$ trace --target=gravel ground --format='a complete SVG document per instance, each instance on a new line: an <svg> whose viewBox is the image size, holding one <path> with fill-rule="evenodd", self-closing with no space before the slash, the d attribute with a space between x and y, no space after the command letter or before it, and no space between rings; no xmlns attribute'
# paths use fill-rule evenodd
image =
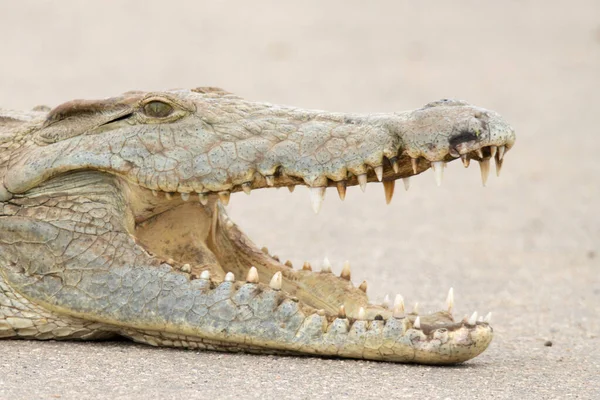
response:
<svg viewBox="0 0 600 400"><path fill-rule="evenodd" d="M297 265L306 260L315 262L327 254L338 273L344 260L351 260L356 281L368 279L370 297L379 302L386 293L401 292L408 301L418 301L426 311L441 308L448 287L455 287L458 316L474 311L494 313L495 340L485 354L460 366L439 368L347 360L241 355L150 348L125 342L86 343L0 341L0 399L260 398L267 399L396 398L469 399L591 399L600 398L600 134L597 121L600 108L600 2L592 1L426 2L384 1L371 3L350 1L252 2L105 1L100 2L0 1L0 107L27 109L39 104L55 105L73 98L99 98L133 90L218 85L250 99L339 111L373 112L412 109L442 97L457 97L500 112L516 127L519 140L506 159L501 179L492 178L485 189L481 187L477 166L449 165L442 188L437 188L429 171L414 179L409 193L398 192L391 206L384 207L383 189L370 183L366 195L351 187L343 204L331 192L318 217L311 212L307 191L263 191L231 197L230 214L257 243Z"/></svg>

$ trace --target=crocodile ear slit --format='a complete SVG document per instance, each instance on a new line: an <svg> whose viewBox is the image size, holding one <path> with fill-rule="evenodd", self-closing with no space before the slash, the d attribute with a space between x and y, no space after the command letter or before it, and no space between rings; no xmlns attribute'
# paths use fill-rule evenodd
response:
<svg viewBox="0 0 600 400"><path fill-rule="evenodd" d="M106 124L128 118L132 115L134 110L132 104L140 98L140 94L135 96L113 98L101 100L76 100L67 102L60 105L51 110L35 138L36 142L41 145L50 144L73 137L81 135L93 129Z"/></svg>

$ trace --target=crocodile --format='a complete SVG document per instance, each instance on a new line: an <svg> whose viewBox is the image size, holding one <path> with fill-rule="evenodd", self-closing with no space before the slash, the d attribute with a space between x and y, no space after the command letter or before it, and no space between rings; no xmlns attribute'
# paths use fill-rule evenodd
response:
<svg viewBox="0 0 600 400"><path fill-rule="evenodd" d="M467 167L472 159L479 162L484 185L493 159L499 174L506 152L514 146L515 131L499 114L459 100L443 99L412 111L368 114L336 113L248 101L217 87L151 92L133 91L100 100L73 100L53 108L39 107L27 112L0 110L0 339L102 340L121 336L148 345L265 354L312 355L426 364L456 364L483 353L492 340L491 314L453 319L454 295L451 288L442 311L426 314L406 308L401 294L375 305L368 300L366 283L352 284L350 265L344 262L340 275L332 273L331 262L324 260L320 271L306 263L299 269L255 245L226 214L231 193L307 185L313 210L318 213L327 188L336 188L342 200L348 186L359 186L364 191L368 182L382 182L387 203L392 199L396 182L432 169L439 185L447 162L460 159Z"/></svg>

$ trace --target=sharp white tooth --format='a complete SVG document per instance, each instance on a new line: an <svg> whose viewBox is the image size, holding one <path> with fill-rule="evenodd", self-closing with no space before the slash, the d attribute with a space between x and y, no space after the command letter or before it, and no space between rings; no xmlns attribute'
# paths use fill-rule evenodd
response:
<svg viewBox="0 0 600 400"><path fill-rule="evenodd" d="M411 159L411 163L412 169L414 174L417 174L418 169L417 160L418 159L412 158Z"/></svg>
<svg viewBox="0 0 600 400"><path fill-rule="evenodd" d="M228 191L222 191L218 193L219 199L224 206L226 206L229 204L230 196L230 192Z"/></svg>
<svg viewBox="0 0 600 400"><path fill-rule="evenodd" d="M337 182L337 189L339 196L342 201L345 199L346 193L346 181L341 181Z"/></svg>
<svg viewBox="0 0 600 400"><path fill-rule="evenodd" d="M496 168L496 173L497 177L499 177L501 172L503 162L504 161L497 158L496 158L495 162Z"/></svg>
<svg viewBox="0 0 600 400"><path fill-rule="evenodd" d="M185 264L181 267L181 271L184 272L189 273L191 272L191 268L190 264L187 263Z"/></svg>
<svg viewBox="0 0 600 400"><path fill-rule="evenodd" d="M476 310L471 316L468 321L467 323L470 325L475 325L477 321L478 314Z"/></svg>
<svg viewBox="0 0 600 400"><path fill-rule="evenodd" d="M203 205L207 205L208 201L208 196L209 195L200 193L199 195L198 193L199 198L199 202Z"/></svg>
<svg viewBox="0 0 600 400"><path fill-rule="evenodd" d="M491 312L487 312L489 313L485 316L483 321L488 324L491 323L492 314Z"/></svg>
<svg viewBox="0 0 600 400"><path fill-rule="evenodd" d="M367 179L367 175L365 174L359 174L357 177L361 190L364 192L366 191Z"/></svg>
<svg viewBox="0 0 600 400"><path fill-rule="evenodd" d="M506 149L506 147L504 146L500 146L498 149L498 159L501 160L503 159Z"/></svg>
<svg viewBox="0 0 600 400"><path fill-rule="evenodd" d="M417 316L413 324L413 328L416 329L421 329L420 318L421 317Z"/></svg>
<svg viewBox="0 0 600 400"><path fill-rule="evenodd" d="M189 201L190 195L189 193L182 193L180 194L183 201Z"/></svg>
<svg viewBox="0 0 600 400"><path fill-rule="evenodd" d="M322 203L325 197L325 187L310 187L309 190L310 197L312 208L316 215L317 214L318 214L321 208Z"/></svg>
<svg viewBox="0 0 600 400"><path fill-rule="evenodd" d="M374 168L374 170L378 180L379 181L381 182L383 178L383 166L378 166Z"/></svg>
<svg viewBox="0 0 600 400"><path fill-rule="evenodd" d="M461 157L462 162L465 168L468 168L470 164L470 159L469 159L467 154L463 154Z"/></svg>
<svg viewBox="0 0 600 400"><path fill-rule="evenodd" d="M385 196L386 204L390 204L392 200L394 192L395 187L395 183L394 179L389 181L385 181L384 180L383 185Z"/></svg>
<svg viewBox="0 0 600 400"><path fill-rule="evenodd" d="M395 318L404 318L405 316L405 308L404 301L403 297L399 294L397 294L394 301L393 316Z"/></svg>
<svg viewBox="0 0 600 400"><path fill-rule="evenodd" d="M446 305L448 313L451 314L453 313L454 303L454 292L452 287L451 287L448 292L447 298L446 301Z"/></svg>
<svg viewBox="0 0 600 400"><path fill-rule="evenodd" d="M200 275L200 279L205 280L210 280L210 277L211 275L209 270L204 270L206 271L202 271Z"/></svg>
<svg viewBox="0 0 600 400"><path fill-rule="evenodd" d="M357 319L360 320L365 320L366 318L366 313L364 308L362 307L360 307L358 313Z"/></svg>
<svg viewBox="0 0 600 400"><path fill-rule="evenodd" d="M172 198L172 194L168 192L167 193L166 191L165 196L167 200L171 200Z"/></svg>
<svg viewBox="0 0 600 400"><path fill-rule="evenodd" d="M346 313L344 304L343 306L342 304L339 308L338 314L338 318L345 319L346 317Z"/></svg>
<svg viewBox="0 0 600 400"><path fill-rule="evenodd" d="M398 163L396 158L395 157L391 159L390 158L390 162L392 166L394 173L399 173L399 168Z"/></svg>
<svg viewBox="0 0 600 400"><path fill-rule="evenodd" d="M386 308L386 309L390 307L391 303L390 297L389 294L386 294L382 303L382 307Z"/></svg>
<svg viewBox="0 0 600 400"><path fill-rule="evenodd" d="M241 185L243 190L245 194L250 195L251 193L251 183L247 182Z"/></svg>
<svg viewBox="0 0 600 400"><path fill-rule="evenodd" d="M152 193L154 197L157 197L158 196L158 192L156 190L152 190Z"/></svg>
<svg viewBox="0 0 600 400"><path fill-rule="evenodd" d="M481 149L477 149L476 152L479 158L483 158L483 154Z"/></svg>
<svg viewBox="0 0 600 400"><path fill-rule="evenodd" d="M480 322L484 322L484 317L483 316L479 316L477 321Z"/></svg>
<svg viewBox="0 0 600 400"><path fill-rule="evenodd" d="M420 303L416 302L413 307L413 312L414 314L418 314L419 312L419 304Z"/></svg>
<svg viewBox="0 0 600 400"><path fill-rule="evenodd" d="M292 193L293 193L295 189L295 185L289 185L288 188L289 192Z"/></svg>
<svg viewBox="0 0 600 400"><path fill-rule="evenodd" d="M405 191L408 191L410 187L410 177L409 177L402 178L402 180L404 185Z"/></svg>
<svg viewBox="0 0 600 400"><path fill-rule="evenodd" d="M259 281L258 273L256 268L253 265L249 270L246 278L246 282L251 283L258 283Z"/></svg>
<svg viewBox="0 0 600 400"><path fill-rule="evenodd" d="M282 286L282 273L279 271L275 273L272 278L269 285L273 290L281 290Z"/></svg>
<svg viewBox="0 0 600 400"><path fill-rule="evenodd" d="M331 273L332 270L331 269L332 267L330 262L327 257L325 257L322 265L321 272Z"/></svg>
<svg viewBox="0 0 600 400"><path fill-rule="evenodd" d="M443 171L445 166L445 162L441 161L434 161L430 163L432 164L431 165L435 175L435 178L437 186L441 186L443 178Z"/></svg>
<svg viewBox="0 0 600 400"><path fill-rule="evenodd" d="M481 173L481 177L483 186L486 186L486 183L489 176L490 166L490 160L491 159L487 158L480 161L479 161Z"/></svg>
<svg viewBox="0 0 600 400"><path fill-rule="evenodd" d="M364 281L359 285L359 289L365 293L366 293L368 285L366 281Z"/></svg>
<svg viewBox="0 0 600 400"><path fill-rule="evenodd" d="M274 186L274 176L270 175L268 175L264 177L268 186Z"/></svg>
<svg viewBox="0 0 600 400"><path fill-rule="evenodd" d="M232 272L228 272L225 276L224 280L226 281L224 282L233 282L235 281L235 277L233 273Z"/></svg>
<svg viewBox="0 0 600 400"><path fill-rule="evenodd" d="M340 277L344 279L349 280L351 279L351 270L349 261L345 261L341 272Z"/></svg>
<svg viewBox="0 0 600 400"><path fill-rule="evenodd" d="M491 146L490 147L491 158L494 158L497 152L498 148L497 146L493 145Z"/></svg>

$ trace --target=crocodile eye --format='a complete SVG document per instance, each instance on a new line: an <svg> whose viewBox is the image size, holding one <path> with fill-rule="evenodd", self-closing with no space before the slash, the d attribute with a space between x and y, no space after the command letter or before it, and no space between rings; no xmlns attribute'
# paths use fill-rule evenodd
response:
<svg viewBox="0 0 600 400"><path fill-rule="evenodd" d="M158 118L164 118L168 116L173 113L174 109L170 104L158 100L154 100L144 105L143 110L145 114L151 117Z"/></svg>

